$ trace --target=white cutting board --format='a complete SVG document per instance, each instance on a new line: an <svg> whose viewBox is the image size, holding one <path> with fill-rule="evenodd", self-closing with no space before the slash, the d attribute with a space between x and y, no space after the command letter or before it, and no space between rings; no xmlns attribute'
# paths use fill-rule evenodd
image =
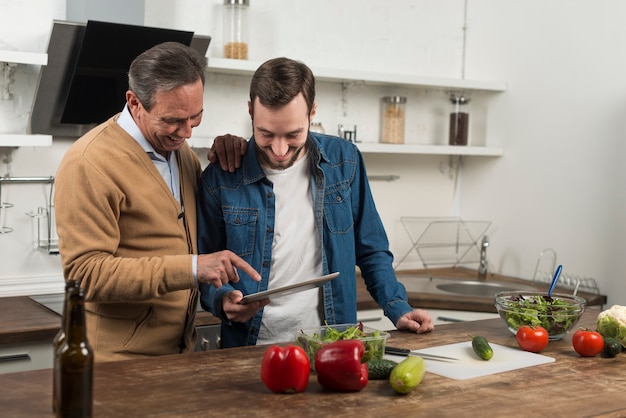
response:
<svg viewBox="0 0 626 418"><path fill-rule="evenodd" d="M458 358L458 362L448 362L429 360L425 360L427 372L458 380L463 380L528 367L554 362L554 358L496 344L490 343L494 353L492 358L487 361L481 359L474 353L470 340L458 343L424 349L414 350L423 353ZM398 362L402 361L406 357L385 354L385 358Z"/></svg>

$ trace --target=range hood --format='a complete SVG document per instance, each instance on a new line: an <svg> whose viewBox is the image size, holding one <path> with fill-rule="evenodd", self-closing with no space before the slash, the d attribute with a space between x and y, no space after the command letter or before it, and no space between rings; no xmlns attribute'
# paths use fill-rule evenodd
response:
<svg viewBox="0 0 626 418"><path fill-rule="evenodd" d="M54 21L48 45L48 64L41 69L30 118L29 129L31 134L44 134L62 137L77 138L121 110L125 102L125 93L128 87L127 74L131 62L139 54L157 44L168 41L176 41L192 47L205 57L211 38L208 36L196 35L192 32L89 20L85 23Z"/></svg>

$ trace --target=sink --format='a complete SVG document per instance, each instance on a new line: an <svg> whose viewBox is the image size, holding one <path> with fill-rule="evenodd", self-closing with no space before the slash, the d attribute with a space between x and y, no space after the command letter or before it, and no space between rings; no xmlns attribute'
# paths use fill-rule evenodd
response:
<svg viewBox="0 0 626 418"><path fill-rule="evenodd" d="M516 284L490 282L476 281L457 281L437 284L436 288L443 291L451 293L469 296L494 296L496 293L504 291L529 290L535 290L533 287Z"/></svg>
<svg viewBox="0 0 626 418"><path fill-rule="evenodd" d="M476 280L476 271L468 271L466 275L458 275L454 276L445 274L438 275L434 275L426 273L402 273L397 275L398 279L405 287L407 292L412 293L446 296L464 296L470 298L489 298L493 299L496 293L503 291L530 290L536 291L537 289L532 282L525 280L519 280L516 282L510 282L506 280L500 280L494 277L487 280Z"/></svg>

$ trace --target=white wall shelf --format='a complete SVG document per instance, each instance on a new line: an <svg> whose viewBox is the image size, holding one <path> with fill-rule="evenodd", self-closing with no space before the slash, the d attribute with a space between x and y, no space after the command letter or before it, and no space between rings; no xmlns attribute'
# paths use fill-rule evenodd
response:
<svg viewBox="0 0 626 418"><path fill-rule="evenodd" d="M448 155L471 156L498 157L502 156L504 152L503 148L496 147L470 146L454 146L432 145L402 144L366 143L355 143L360 151L365 154L371 153L376 154L432 155ZM196 149L207 149L211 147L214 138L202 137L193 137L188 140L189 146Z"/></svg>
<svg viewBox="0 0 626 418"><path fill-rule="evenodd" d="M448 155L471 156L500 157L504 152L503 148L497 147L471 146L424 145L412 144L396 144L374 143L357 143L356 145L362 153L391 154L410 154L433 155Z"/></svg>
<svg viewBox="0 0 626 418"><path fill-rule="evenodd" d="M43 53L35 53L16 51L0 50L0 62L20 64L47 65L48 58L47 54Z"/></svg>
<svg viewBox="0 0 626 418"><path fill-rule="evenodd" d="M505 91L507 83L500 81L483 81L414 76L403 74L380 73L354 70L322 68L311 67L317 80L336 83L353 82L358 82L370 85L402 86L418 88L431 88L455 90L473 90L497 93ZM471 146L423 145L411 144L356 143L362 153L379 154L447 155L498 157L502 156L504 151L502 147ZM209 58L207 73L243 76L251 76L262 63L252 61L218 58ZM195 138L189 142L191 147L198 148L206 148L210 141L205 138Z"/></svg>
<svg viewBox="0 0 626 418"><path fill-rule="evenodd" d="M318 80L330 82L362 82L369 85L394 85L418 87L430 87L460 90L477 90L497 92L503 92L506 88L506 83L499 81L487 81L426 77L403 74L382 73L342 69L334 69L318 67L310 67ZM252 75L262 63L253 61L218 58L209 58L207 71L211 73L241 75Z"/></svg>
<svg viewBox="0 0 626 418"><path fill-rule="evenodd" d="M52 135L39 135L17 134L0 134L0 147L24 147L28 146L35 147L48 147L52 146Z"/></svg>

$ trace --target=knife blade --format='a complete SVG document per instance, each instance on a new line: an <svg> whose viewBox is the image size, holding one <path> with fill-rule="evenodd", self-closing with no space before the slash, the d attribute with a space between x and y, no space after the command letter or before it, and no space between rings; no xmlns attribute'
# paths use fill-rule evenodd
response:
<svg viewBox="0 0 626 418"><path fill-rule="evenodd" d="M385 351L386 354L404 356L419 356L427 360L441 361L450 362L454 362L459 360L459 359L451 357L437 355L426 353L421 353L418 351L413 351L409 349L405 349L396 347L386 346Z"/></svg>

